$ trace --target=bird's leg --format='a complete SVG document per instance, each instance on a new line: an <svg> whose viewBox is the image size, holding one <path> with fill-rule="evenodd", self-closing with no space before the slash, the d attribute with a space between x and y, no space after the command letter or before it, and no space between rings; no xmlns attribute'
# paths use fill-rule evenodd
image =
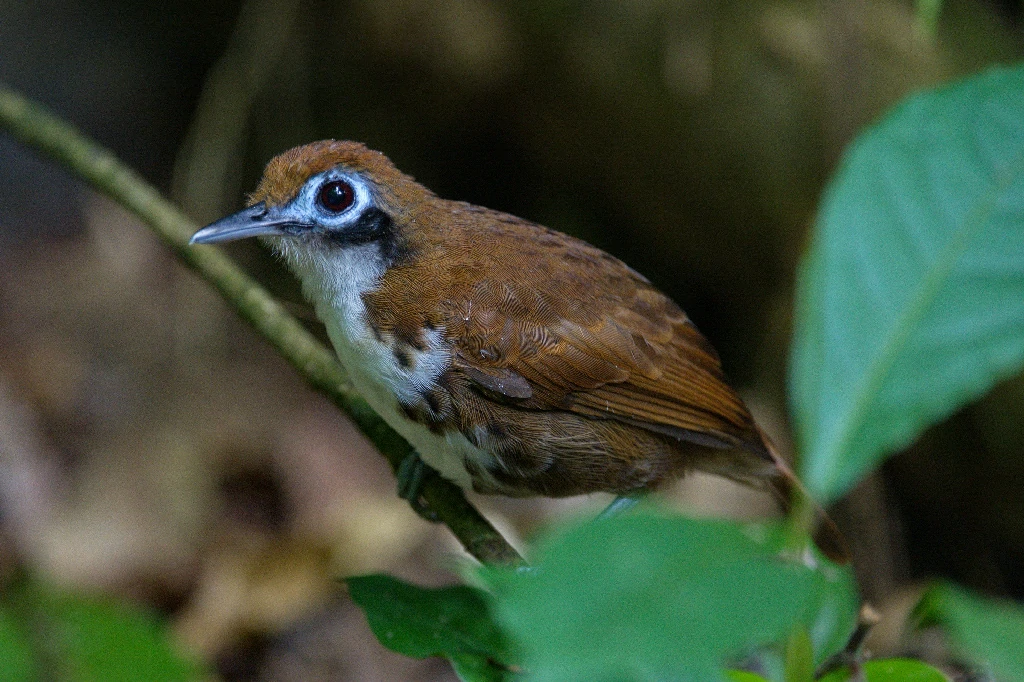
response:
<svg viewBox="0 0 1024 682"><path fill-rule="evenodd" d="M644 492L637 492L627 495L618 495L596 518L597 521L614 517L631 509L637 505L644 496Z"/></svg>
<svg viewBox="0 0 1024 682"><path fill-rule="evenodd" d="M437 473L423 462L417 452L412 451L401 462L396 473L398 492L399 497L408 501L415 512L424 519L431 522L438 522L438 518L435 512L431 510L421 496L423 486L428 477Z"/></svg>

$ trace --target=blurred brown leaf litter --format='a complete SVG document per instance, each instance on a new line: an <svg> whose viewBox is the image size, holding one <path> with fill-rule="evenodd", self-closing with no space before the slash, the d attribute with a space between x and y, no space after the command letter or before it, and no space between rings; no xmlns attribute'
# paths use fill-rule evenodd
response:
<svg viewBox="0 0 1024 682"><path fill-rule="evenodd" d="M675 297L722 352L728 373L783 437L784 379L793 271L824 182L851 136L904 93L1022 55L1019 2L946 1L936 36L921 32L911 3L879 0L763 2L672 0L640 2L368 0L179 0L171 4L47 1L2 6L0 79L53 107L169 192L201 223L238 207L271 156L295 144L326 137L362 139L442 195L506 210L587 239L625 259ZM182 642L203 654L226 680L454 680L444 663L403 659L377 646L361 614L337 589L334 577L383 569L422 584L452 583L458 551L444 532L420 520L397 500L388 467L344 419L310 391L201 284L179 267L131 217L2 138L0 172L0 506L4 555L63 585L107 590L155 605L169 615ZM865 593L897 611L922 576L941 573L990 591L1024 596L1024 493L1013 488L1024 432L1007 417L1024 394L1017 379L938 429L842 503ZM516 537L528 535L547 515L598 502L482 501L485 510ZM681 485L680 495L706 512L760 513L766 504L712 480ZM298 308L303 305L294 284L265 253L244 244L231 252ZM898 640L880 627L876 651Z"/></svg>

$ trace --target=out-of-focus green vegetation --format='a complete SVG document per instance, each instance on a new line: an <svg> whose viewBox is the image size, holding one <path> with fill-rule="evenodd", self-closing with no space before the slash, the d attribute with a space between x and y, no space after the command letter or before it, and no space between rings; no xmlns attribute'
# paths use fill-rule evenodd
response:
<svg viewBox="0 0 1024 682"><path fill-rule="evenodd" d="M1001 379L1018 374L1024 361L1024 213L1024 173L1020 162L1024 155L1024 70L995 69L955 86L913 97L855 141L824 197L812 243L800 272L791 378L793 411L804 459L805 483L821 498L832 499L849 490L877 461L914 441L925 428L987 392Z"/></svg>
<svg viewBox="0 0 1024 682"><path fill-rule="evenodd" d="M58 680L70 682L149 680L156 682L174 682L201 679L204 670L169 641L165 626L147 611L107 597L67 593L22 577L6 585L0 603L0 678L9 682L32 682L36 680Z"/></svg>

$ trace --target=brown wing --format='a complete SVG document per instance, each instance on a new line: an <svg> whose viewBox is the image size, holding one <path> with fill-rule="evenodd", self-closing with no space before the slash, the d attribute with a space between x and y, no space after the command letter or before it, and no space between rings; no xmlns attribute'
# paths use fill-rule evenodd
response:
<svg viewBox="0 0 1024 682"><path fill-rule="evenodd" d="M464 314L452 317L448 329L457 349L453 367L494 397L503 397L526 409L561 409L594 418L619 420L646 429L709 446L728 447L757 442L751 418L737 395L726 385L717 356L685 315L667 298L638 280L626 296L597 296L581 293L577 303L563 303L560 291L532 291L521 285L487 281L479 283L462 305ZM470 308L487 312L472 315Z"/></svg>
<svg viewBox="0 0 1024 682"><path fill-rule="evenodd" d="M442 303L446 333L456 349L452 370L461 373L493 399L503 399L525 409L558 409L598 419L613 419L703 445L727 448L745 445L759 451L764 449L752 420L741 400L725 382L718 356L679 307L622 262L585 243L532 224L506 222L493 226L494 238L466 248L464 285L453 289Z"/></svg>

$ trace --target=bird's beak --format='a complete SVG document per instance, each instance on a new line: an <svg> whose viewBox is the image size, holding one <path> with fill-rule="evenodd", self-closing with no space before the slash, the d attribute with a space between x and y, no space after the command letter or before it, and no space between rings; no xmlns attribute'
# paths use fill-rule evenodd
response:
<svg viewBox="0 0 1024 682"><path fill-rule="evenodd" d="M211 223L194 234L190 240L189 244L208 244L232 241L255 236L282 235L286 233L283 227L295 225L295 221L281 215L279 210L269 209L261 202L255 205Z"/></svg>

